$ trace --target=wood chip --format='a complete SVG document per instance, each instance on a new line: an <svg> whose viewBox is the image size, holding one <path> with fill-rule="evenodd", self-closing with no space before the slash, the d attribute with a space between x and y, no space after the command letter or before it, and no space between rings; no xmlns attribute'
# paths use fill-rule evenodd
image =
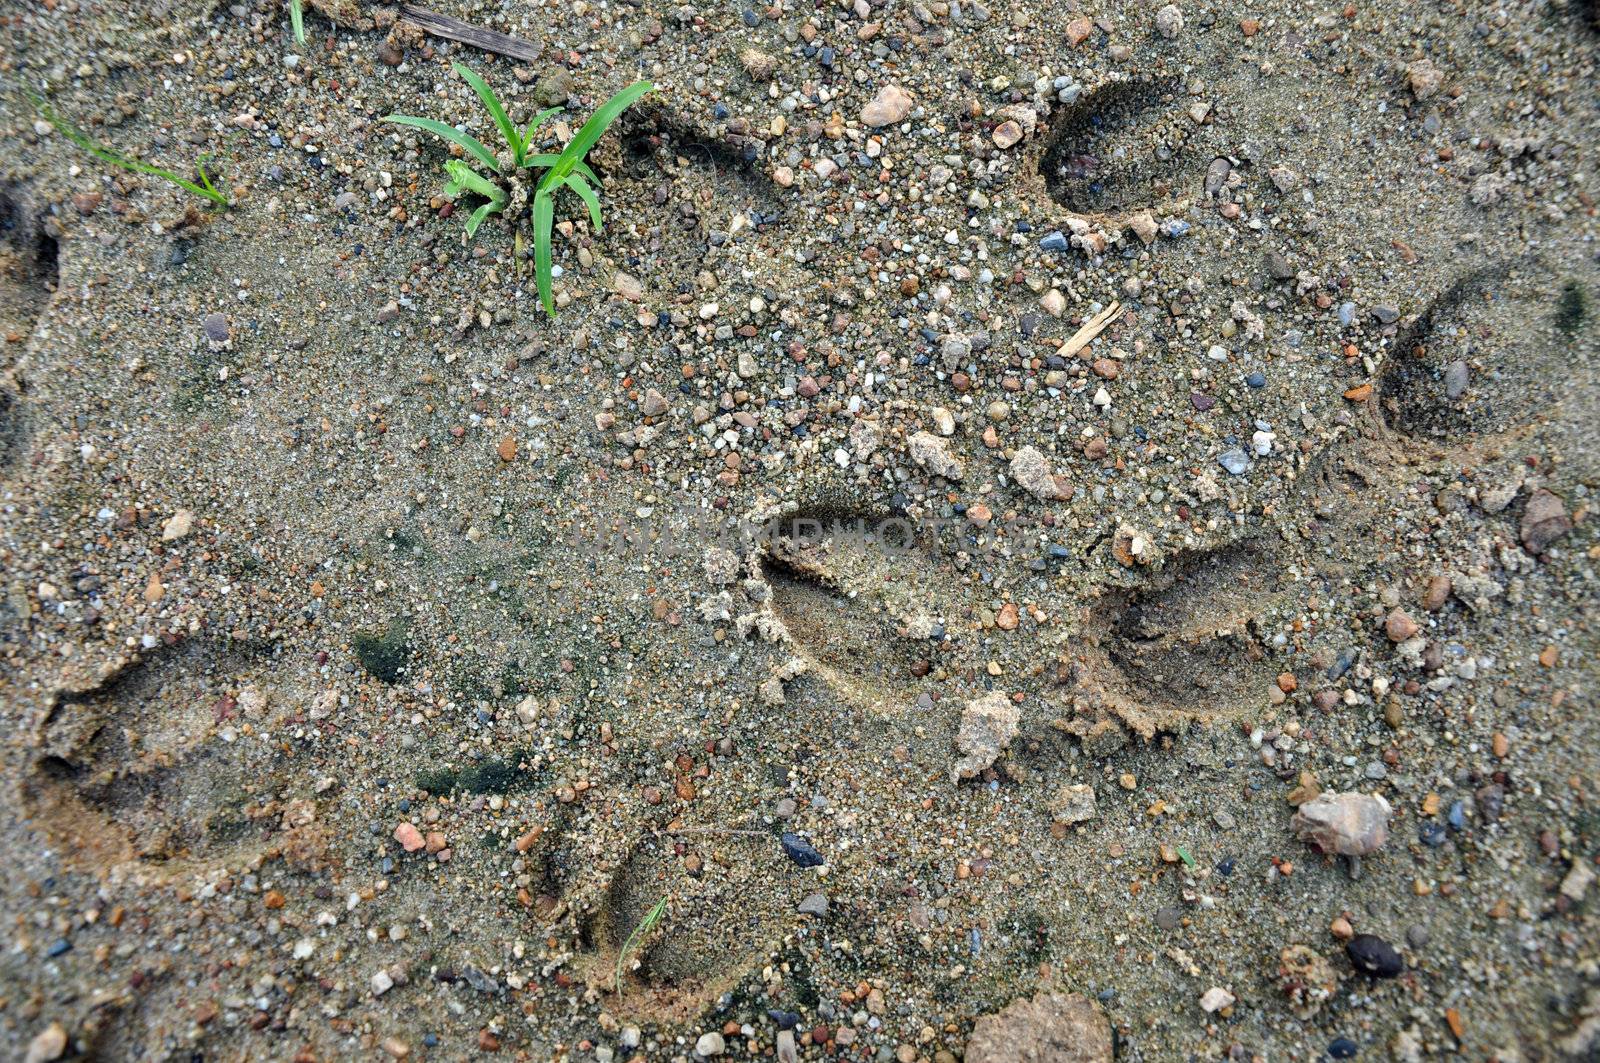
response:
<svg viewBox="0 0 1600 1063"><path fill-rule="evenodd" d="M1088 321L1055 352L1063 359L1073 357L1103 331L1120 311L1121 307L1120 301L1115 301Z"/></svg>
<svg viewBox="0 0 1600 1063"><path fill-rule="evenodd" d="M403 5L402 10L404 17L428 33L486 51L532 62L539 61L543 51L540 46L505 34L490 30L414 5Z"/></svg>

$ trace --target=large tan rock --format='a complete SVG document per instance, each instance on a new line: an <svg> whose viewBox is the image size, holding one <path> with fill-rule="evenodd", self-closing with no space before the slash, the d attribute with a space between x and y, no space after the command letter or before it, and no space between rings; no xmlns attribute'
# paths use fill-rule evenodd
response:
<svg viewBox="0 0 1600 1063"><path fill-rule="evenodd" d="M1365 856L1377 851L1387 842L1391 807L1381 796L1350 793L1325 793L1301 804L1290 825L1299 837L1314 844L1325 853L1349 856Z"/></svg>
<svg viewBox="0 0 1600 1063"><path fill-rule="evenodd" d="M955 781L973 778L992 765L1017 734L1020 718L1020 709L1003 691L996 691L966 703L955 740L957 750L962 754L952 773Z"/></svg>
<svg viewBox="0 0 1600 1063"><path fill-rule="evenodd" d="M861 110L861 121L869 127L877 128L899 123L908 116L914 104L914 100L910 93L896 85L889 84L882 87L877 93Z"/></svg>
<svg viewBox="0 0 1600 1063"><path fill-rule="evenodd" d="M1030 1000L1020 998L996 1014L983 1017L976 1024L966 1047L965 1063L1109 1063L1114 1058L1110 1023L1095 1002L1080 994L1039 993Z"/></svg>

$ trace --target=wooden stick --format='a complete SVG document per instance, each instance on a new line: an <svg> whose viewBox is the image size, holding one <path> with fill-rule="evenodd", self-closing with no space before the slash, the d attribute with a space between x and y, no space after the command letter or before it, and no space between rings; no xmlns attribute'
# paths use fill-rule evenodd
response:
<svg viewBox="0 0 1600 1063"><path fill-rule="evenodd" d="M530 62L537 62L542 54L542 47L505 34L490 30L414 5L407 4L402 7L403 17L415 23L427 33L487 51Z"/></svg>
<svg viewBox="0 0 1600 1063"><path fill-rule="evenodd" d="M1120 301L1115 300L1110 305L1084 323L1073 336L1066 341L1056 352L1059 357L1069 358L1074 356L1085 347L1108 326L1112 319L1120 312L1121 306Z"/></svg>

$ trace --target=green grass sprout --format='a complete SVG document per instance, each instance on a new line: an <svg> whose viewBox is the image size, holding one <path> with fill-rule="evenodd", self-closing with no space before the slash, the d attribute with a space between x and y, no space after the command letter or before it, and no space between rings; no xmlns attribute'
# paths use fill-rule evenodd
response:
<svg viewBox="0 0 1600 1063"><path fill-rule="evenodd" d="M97 159L127 171L155 176L170 182L225 209L231 205L228 197L215 187L205 169L206 156L200 156L195 163L199 183L179 176L171 171L138 159L123 155L96 142L68 121L57 114L42 97L28 92L30 102L42 117L72 143Z"/></svg>
<svg viewBox="0 0 1600 1063"><path fill-rule="evenodd" d="M499 171L501 167L495 155L489 148L472 136L436 120L412 116L390 115L383 120L417 128L433 133L459 146L492 170Z"/></svg>
<svg viewBox="0 0 1600 1063"><path fill-rule="evenodd" d="M588 181L599 181L583 160L609 127L630 106L654 87L648 81L637 81L622 90L597 109L568 143L541 179L535 194L533 213L536 259L536 275L542 304L548 316L555 317L550 273L553 194L563 186L571 188L588 206L596 233L602 231L602 221L597 194Z"/></svg>
<svg viewBox="0 0 1600 1063"><path fill-rule="evenodd" d="M469 238L474 235L481 224L489 215L503 211L509 201L509 196L502 188L476 172L460 160L452 159L446 162L446 171L450 178L444 189L445 194L454 198L465 192L472 192L489 200L474 210L467 220L466 229Z"/></svg>
<svg viewBox="0 0 1600 1063"><path fill-rule="evenodd" d="M595 232L604 230L598 189L602 182L585 160L588 153L625 110L655 87L647 81L634 82L610 98L595 111L559 153L533 152L535 133L561 108L553 107L540 112L520 131L490 85L478 74L457 61L451 69L472 87L508 149L499 154L470 134L434 119L398 114L386 115L384 121L427 131L455 145L500 179L500 184L458 159L447 160L445 194L454 197L469 192L487 199L466 218L467 238L471 238L487 217L526 202L525 170L544 171L532 191L531 216L534 240L535 276L541 303L549 317L555 317L552 238L555 216L554 195L565 186L583 202Z"/></svg>
<svg viewBox="0 0 1600 1063"><path fill-rule="evenodd" d="M304 23L303 0L288 0L290 17L294 38L297 44L304 46L307 40Z"/></svg>
<svg viewBox="0 0 1600 1063"><path fill-rule="evenodd" d="M1192 869L1196 867L1196 862L1187 850L1180 845L1175 847L1177 853L1187 867Z"/></svg>
<svg viewBox="0 0 1600 1063"><path fill-rule="evenodd" d="M639 940L653 931L661 921L665 913L668 898L664 895L643 917L626 940L618 954L615 973L615 991L621 991L623 969L625 961Z"/></svg>

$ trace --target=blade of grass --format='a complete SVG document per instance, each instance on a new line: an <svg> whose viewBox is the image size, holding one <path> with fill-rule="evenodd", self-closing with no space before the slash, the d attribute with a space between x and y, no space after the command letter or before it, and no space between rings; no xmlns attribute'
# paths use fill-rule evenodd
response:
<svg viewBox="0 0 1600 1063"><path fill-rule="evenodd" d="M524 166L536 168L547 168L552 167L560 160L560 156L556 154L536 154L527 156L524 160ZM594 186L603 184L596 174L582 161L574 163L573 172L580 174Z"/></svg>
<svg viewBox="0 0 1600 1063"><path fill-rule="evenodd" d="M124 170L160 177L192 193L225 208L230 205L227 196L216 189L204 171L202 156L199 171L203 185L178 176L173 172L138 159L123 155L99 144L53 111L42 97L29 93L30 102L42 117L72 143L92 156Z"/></svg>
<svg viewBox="0 0 1600 1063"><path fill-rule="evenodd" d="M523 145L524 151L531 146L533 133L547 120L562 109L558 106L543 110L530 121L523 136Z"/></svg>
<svg viewBox="0 0 1600 1063"><path fill-rule="evenodd" d="M516 160L520 161L525 151L524 143L517 130L492 89L480 76L460 62L452 63L453 71L471 86L496 124Z"/></svg>
<svg viewBox="0 0 1600 1063"><path fill-rule="evenodd" d="M654 89L649 81L637 81L615 94L594 112L561 154L570 160L573 167L582 161L613 122L640 97Z"/></svg>
<svg viewBox="0 0 1600 1063"><path fill-rule="evenodd" d="M300 45L305 45L307 39L304 25L303 6L303 0L289 0L289 12L295 41Z"/></svg>
<svg viewBox="0 0 1600 1063"><path fill-rule="evenodd" d="M667 897L663 896L643 917L626 940L619 952L616 966L615 981L616 990L620 992L623 967L626 959L639 939L651 932L660 922L665 912Z"/></svg>
<svg viewBox="0 0 1600 1063"><path fill-rule="evenodd" d="M553 188L578 166L608 128L631 104L654 88L648 81L638 81L621 90L599 107L562 151L557 163L540 182Z"/></svg>
<svg viewBox="0 0 1600 1063"><path fill-rule="evenodd" d="M504 204L492 201L481 205L470 215L466 222L465 228L466 234L469 239L475 236L476 231L487 217L503 208Z"/></svg>
<svg viewBox="0 0 1600 1063"><path fill-rule="evenodd" d="M503 211L508 202L508 195L503 189L472 169L460 160L453 159L446 162L446 171L450 178L444 189L445 194L454 198L469 192L485 198L489 201L476 208L466 220L466 234L469 239L473 237L484 220L492 214Z"/></svg>
<svg viewBox="0 0 1600 1063"><path fill-rule="evenodd" d="M573 189L587 204L595 233L603 231L600 203L597 194L579 174L572 174L566 179L565 184Z"/></svg>
<svg viewBox="0 0 1600 1063"><path fill-rule="evenodd" d="M507 200L507 193L503 189L472 169L460 160L453 159L446 162L446 170L449 180L444 190L446 194L454 197L464 190L472 192L503 205Z"/></svg>
<svg viewBox="0 0 1600 1063"><path fill-rule="evenodd" d="M553 205L551 195L541 187L535 194L532 210L532 218L535 246L535 276L542 305L549 317L555 317L552 287L552 256L551 239L553 223Z"/></svg>
<svg viewBox="0 0 1600 1063"><path fill-rule="evenodd" d="M444 123L431 119L402 115L388 115L382 121L423 129L461 147L476 158L491 170L500 171L500 165L493 152L475 138Z"/></svg>
<svg viewBox="0 0 1600 1063"><path fill-rule="evenodd" d="M205 162L209 156L201 156L197 161L196 166L200 181L205 190L214 201L227 205L227 200L225 195L216 189L205 169Z"/></svg>

